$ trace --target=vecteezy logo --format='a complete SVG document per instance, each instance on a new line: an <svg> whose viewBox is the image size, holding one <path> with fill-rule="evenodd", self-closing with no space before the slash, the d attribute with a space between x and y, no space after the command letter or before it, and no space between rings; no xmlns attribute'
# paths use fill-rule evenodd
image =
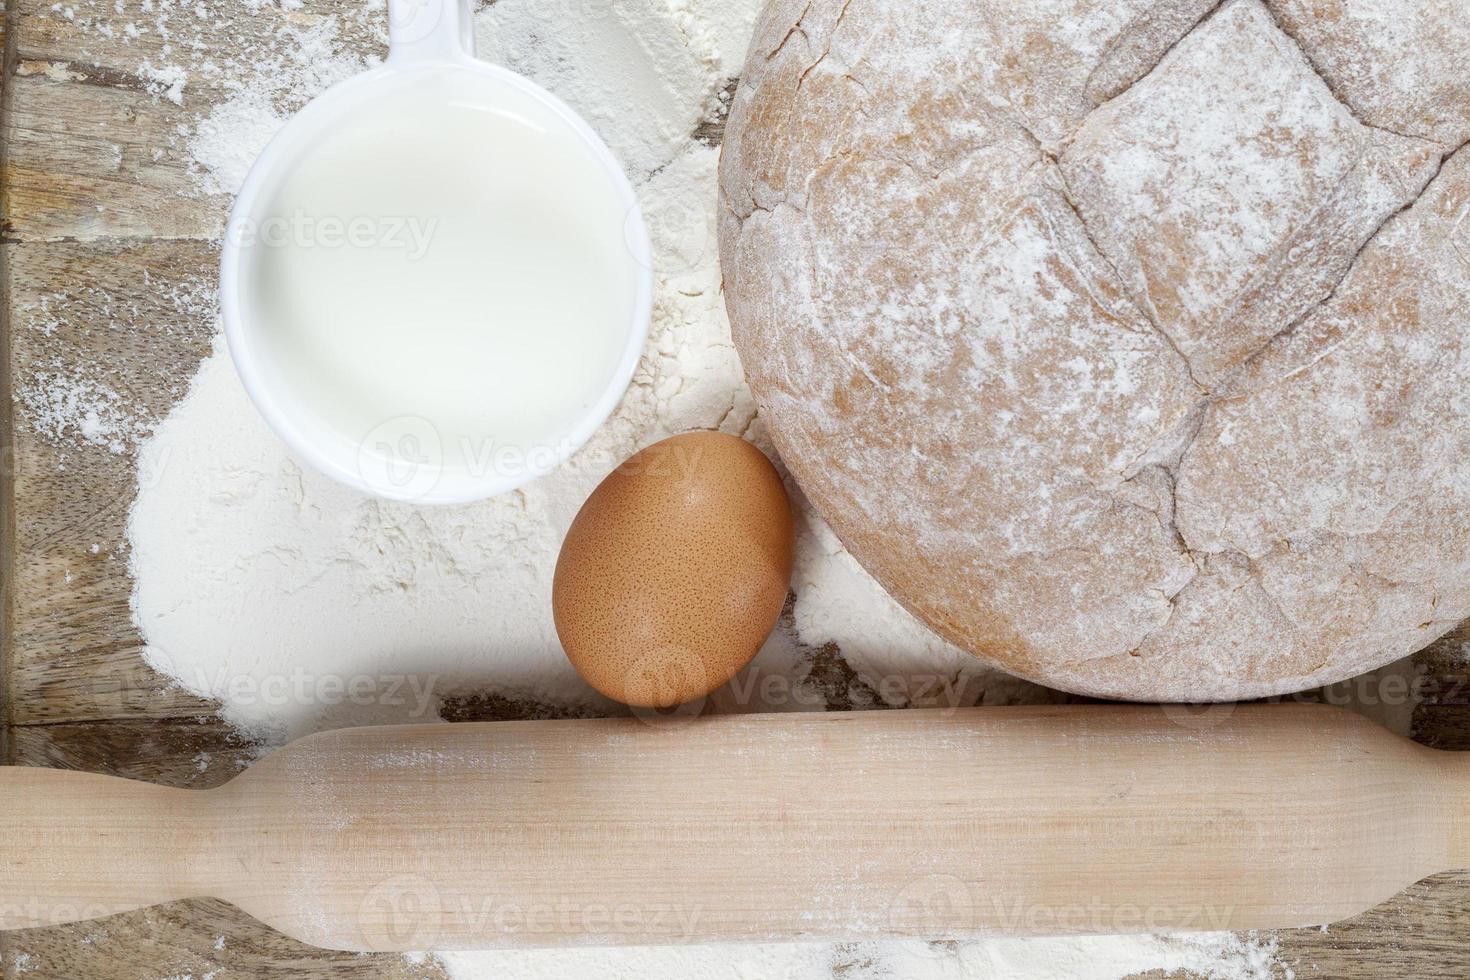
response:
<svg viewBox="0 0 1470 980"><path fill-rule="evenodd" d="M445 3L456 3L460 0L388 0L388 13L391 42L395 45L412 43L426 39L435 29L443 16Z"/></svg>
<svg viewBox="0 0 1470 980"><path fill-rule="evenodd" d="M364 947L371 950L386 951L409 951L433 948L440 937L443 912L441 897L434 883L422 877L413 875L399 875L381 881L365 894L359 906L357 918Z"/></svg>
<svg viewBox="0 0 1470 980"><path fill-rule="evenodd" d="M667 645L654 648L629 667L624 676L624 702L631 705L634 716L648 723L659 725L681 724L698 717L702 712L707 700L707 692L712 685L703 660L695 652L681 646Z"/></svg>
<svg viewBox="0 0 1470 980"><path fill-rule="evenodd" d="M1226 722L1234 715L1237 705L1231 701L1221 703L1189 704L1166 704L1162 708L1165 717L1174 724L1189 730L1198 732L1209 731Z"/></svg>
<svg viewBox="0 0 1470 980"><path fill-rule="evenodd" d="M358 471L365 483L375 494L391 499L411 501L419 499L433 491L441 478L444 468L443 442L437 429L429 420L415 416L401 416L387 421L376 427L360 441L358 456Z"/></svg>
<svg viewBox="0 0 1470 980"><path fill-rule="evenodd" d="M914 880L895 896L889 906L889 927L897 934L928 939L948 938L964 935L974 930L976 911L970 886L953 875L931 874Z"/></svg>
<svg viewBox="0 0 1470 980"><path fill-rule="evenodd" d="M635 205L626 212L623 231L626 249L642 267L661 276L680 276L694 272L715 262L718 251L718 228L717 217L704 201L687 201L676 198L650 206L646 211ZM656 248L652 246L651 241L659 243Z"/></svg>
<svg viewBox="0 0 1470 980"><path fill-rule="evenodd" d="M624 244L629 253L638 263L641 268L652 272L654 264L649 226L641 208L636 203L625 211L623 229Z"/></svg>

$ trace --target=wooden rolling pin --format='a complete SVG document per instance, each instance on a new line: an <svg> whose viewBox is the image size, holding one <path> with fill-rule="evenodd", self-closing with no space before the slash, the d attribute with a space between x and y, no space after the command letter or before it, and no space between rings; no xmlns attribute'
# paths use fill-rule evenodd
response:
<svg viewBox="0 0 1470 980"><path fill-rule="evenodd" d="M224 898L291 937L338 950L401 950L638 943L1274 928L1320 924L1361 913L1430 873L1470 865L1470 774L1460 759L1411 744L1344 710L1304 704L1202 710L1102 706L721 717L658 726L635 720L500 723L345 730L304 739L213 791L173 790L102 776L24 768L0 768L0 928L64 923L195 895Z"/></svg>

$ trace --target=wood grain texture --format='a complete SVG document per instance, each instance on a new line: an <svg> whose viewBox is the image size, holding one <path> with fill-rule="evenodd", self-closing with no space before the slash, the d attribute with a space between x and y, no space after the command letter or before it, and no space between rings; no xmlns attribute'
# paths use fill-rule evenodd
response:
<svg viewBox="0 0 1470 980"><path fill-rule="evenodd" d="M180 146L179 133L228 96L233 53L253 49L279 32L283 22L305 29L333 17L344 43L371 55L377 47L358 18L336 17L354 9L349 0L316 0L295 11L273 3L238 4L229 14L192 20L181 14L169 39L151 28L158 9L143 0L123 0L112 21L136 20L143 30L135 37L109 39L90 27L96 10L78 3L80 16L54 12L50 0L9 0L15 62L6 83L13 88L5 122L8 147L3 226L11 241L190 238L211 239L221 232L230 202L224 195L201 195L189 181L187 157ZM198 46L217 62L216 72L192 72L182 105L156 96L138 66L171 63L162 45Z"/></svg>
<svg viewBox="0 0 1470 980"><path fill-rule="evenodd" d="M222 787L204 792L38 767L0 767L0 792L13 800L0 823L0 929L75 922L198 896L222 897L290 936L328 949L395 951L917 938L1283 928L1357 917L1432 874L1470 865L1470 756L1424 748L1346 709L1308 704L1239 705L1198 717L1167 707L1108 704L716 716L654 723L642 718L352 728L315 734L271 754Z"/></svg>
<svg viewBox="0 0 1470 980"><path fill-rule="evenodd" d="M11 401L9 286L9 247L0 234L0 392L5 392L6 406L0 413L0 763L9 757L11 718L11 699L9 695L10 651L13 632L12 600L14 580L14 548L15 536L13 486L14 458ZM8 0L0 10L0 196L4 196L3 178L8 158L5 119L8 115L10 80L14 59L14 34L10 29L13 0Z"/></svg>
<svg viewBox="0 0 1470 980"><path fill-rule="evenodd" d="M138 659L139 639L131 624L124 524L138 482L130 445L119 452L79 442L75 431L56 431L42 419L47 404L34 404L48 384L104 383L133 416L146 420L160 419L179 396L210 344L213 317L208 311L216 251L207 243L166 241L123 244L112 240L91 243L9 243L11 351L15 422L12 483L16 506L13 631L10 670L13 722L20 725L125 717L167 718L208 711L207 705L168 689ZM170 296L177 290L201 292L202 315L182 314Z"/></svg>
<svg viewBox="0 0 1470 980"><path fill-rule="evenodd" d="M214 246L229 201L193 192L173 131L225 97L218 80L192 78L184 107L151 96L136 66L162 43L146 34L131 46L107 43L51 10L50 0L7 0L1 129L0 315L4 315L0 384L18 394L48 365L104 364L114 384L150 418L166 412L209 347L212 315L181 315L171 293L213 288ZM251 754L203 702L168 687L138 657L139 639L130 621L122 527L137 481L132 456L42 437L11 401L0 425L5 464L0 492L5 625L0 663L1 755L7 762L127 775L175 786L216 786L242 767ZM189 901L82 925L0 935L0 971L6 980L153 980L167 976L347 978L440 976L434 964L326 953L283 938L221 902ZM1470 874L1438 875L1342 927L1280 933L1281 958L1301 977L1470 977L1470 943L1462 929L1470 908ZM1435 684L1415 717L1415 737L1439 748L1470 749L1470 691L1463 682L1470 632L1462 631L1421 659ZM310 0L289 14L272 4L245 6L204 35L210 52L223 57L242 40L267 36L285 19L306 26L352 7L350 0ZM855 678L835 650L817 656L812 673L833 707L882 703L855 691ZM455 721L544 717L554 712L488 694L455 701L445 713ZM375 41L346 21L349 42L372 54ZM721 136L716 122L700 133L712 143ZM141 0L123 0L129 11L142 11Z"/></svg>

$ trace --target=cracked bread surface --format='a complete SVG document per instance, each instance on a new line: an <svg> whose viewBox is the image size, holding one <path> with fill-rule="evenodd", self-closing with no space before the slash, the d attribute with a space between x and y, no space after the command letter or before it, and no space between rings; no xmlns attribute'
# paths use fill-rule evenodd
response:
<svg viewBox="0 0 1470 980"><path fill-rule="evenodd" d="M762 17L727 127L721 170L720 237L727 303L748 379L786 464L847 547L895 597L943 636L1014 674L1082 694L1143 700L1230 700L1299 690L1352 676L1425 646L1470 615L1470 136L1470 74L1461 71L1470 7L1380 0L1044 0L773 0ZM1402 21L1381 36L1364 36L1385 16Z"/></svg>

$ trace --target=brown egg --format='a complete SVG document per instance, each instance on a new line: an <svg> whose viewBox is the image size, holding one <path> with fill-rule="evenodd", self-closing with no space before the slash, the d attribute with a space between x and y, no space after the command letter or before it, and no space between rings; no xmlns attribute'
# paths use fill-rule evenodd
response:
<svg viewBox="0 0 1470 980"><path fill-rule="evenodd" d="M553 614L563 648L582 677L605 696L636 707L668 708L704 697L730 680L749 663L773 629L787 596L793 560L793 523L789 499L774 467L759 450L740 438L713 432L696 432L669 438L637 453L599 485L578 514L562 546L554 578Z"/></svg>

